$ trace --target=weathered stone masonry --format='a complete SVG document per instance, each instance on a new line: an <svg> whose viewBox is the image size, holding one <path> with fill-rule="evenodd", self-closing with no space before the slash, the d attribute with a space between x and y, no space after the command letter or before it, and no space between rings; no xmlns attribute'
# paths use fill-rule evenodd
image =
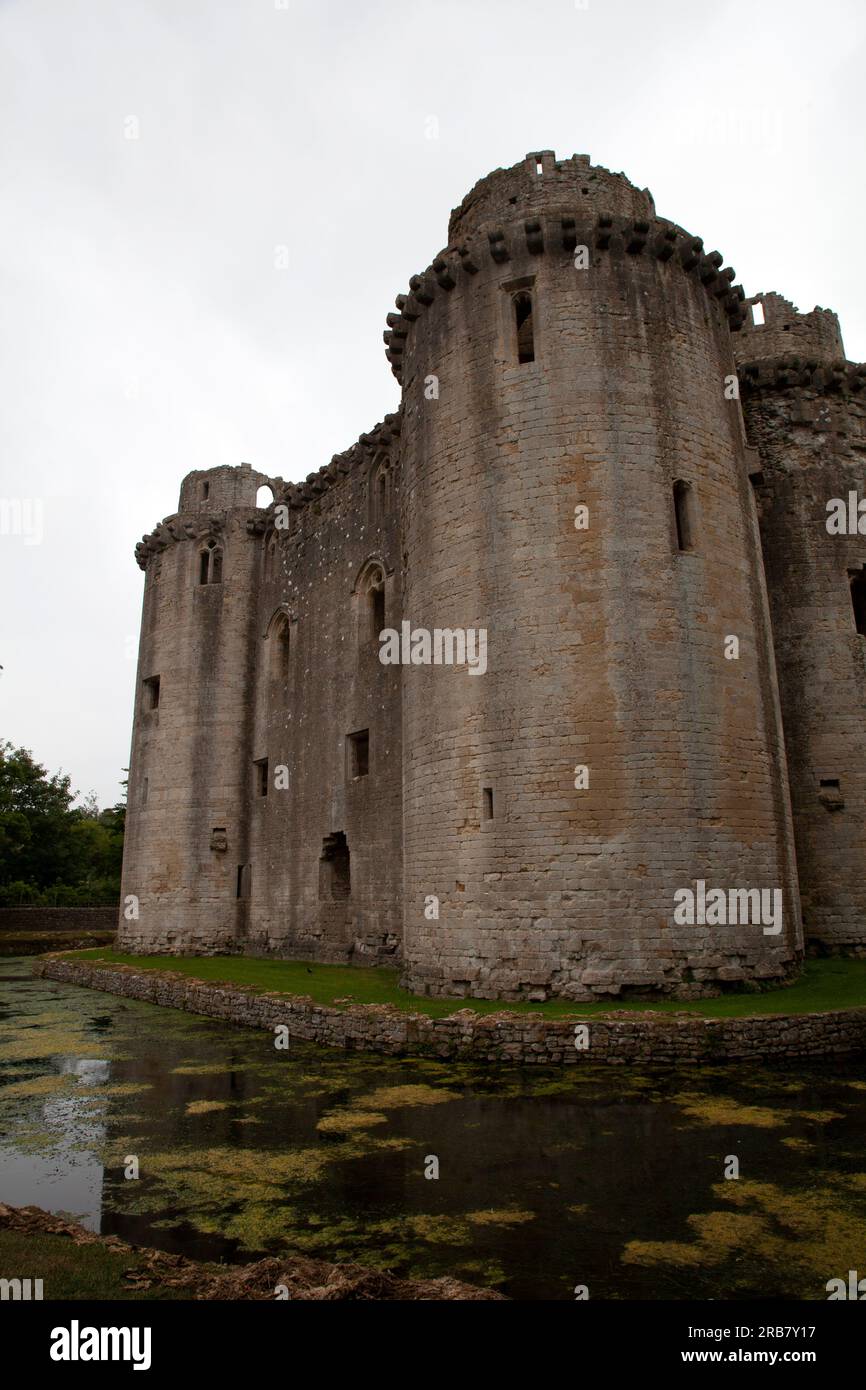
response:
<svg viewBox="0 0 866 1390"><path fill-rule="evenodd" d="M746 980L784 980L802 957L801 890L809 936L832 950L864 947L864 634L858 631L850 575L866 562L864 537L831 538L824 527L828 489L858 484L863 369L846 366L834 314L801 315L772 295L761 328L734 272L698 238L656 215L652 194L578 156L561 161L545 151L481 180L451 217L448 243L387 315L386 354L402 388L401 409L299 486L240 467L193 472L183 482L179 511L142 539L136 554L146 576L123 892L138 899L138 917L121 917L120 943L136 951L235 951L361 962L403 961L405 982L416 991L501 998L590 997L651 990L690 996ZM784 930L768 936L759 925L675 925L674 893L701 878L711 887L781 890ZM487 672L448 665L381 665L377 633L406 621L414 628L485 631ZM274 491L270 506L255 506L261 483ZM779 362L793 345L799 377ZM729 636L739 639L739 659L724 658Z"/></svg>
<svg viewBox="0 0 866 1390"><path fill-rule="evenodd" d="M708 1019L683 1014L677 1017L622 1011L604 1018L546 1020L542 1015L509 1012L481 1015L467 1008L437 1019L383 1005L323 1006L310 999L249 992L238 986L195 980L177 973L95 963L47 954L34 962L33 973L64 982L196 1013L241 1026L270 1030L284 1024L290 1037L327 1046L393 1055L425 1055L438 1058L531 1065L653 1064L658 1065L856 1055L866 1051L866 1008L793 1016L773 1015L731 1019ZM576 1027L589 1032L577 1039Z"/></svg>

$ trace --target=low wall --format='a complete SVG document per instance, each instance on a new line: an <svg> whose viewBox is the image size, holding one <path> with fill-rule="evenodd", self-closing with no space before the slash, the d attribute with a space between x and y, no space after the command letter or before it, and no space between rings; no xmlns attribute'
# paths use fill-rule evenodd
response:
<svg viewBox="0 0 866 1390"><path fill-rule="evenodd" d="M664 1016L631 1012L573 1021L549 1020L537 1014L496 1013L483 1016L464 1008L445 1018L435 1019L383 1005L322 1006L307 998L248 992L235 985L198 981L171 971L139 971L135 967L71 960L60 954L40 957L33 965L34 974L196 1013L242 1026L270 1030L284 1023L291 1037L327 1046L397 1055L418 1054L440 1058L530 1064L626 1063L661 1064L838 1056L866 1051L866 1007L833 1012L717 1020L684 1015ZM579 1050L575 1045L575 1027L588 1029L588 1047Z"/></svg>
<svg viewBox="0 0 866 1390"><path fill-rule="evenodd" d="M38 932L53 933L69 931L116 931L119 912L119 905L92 907L48 907L36 906L0 907L0 933L23 933Z"/></svg>

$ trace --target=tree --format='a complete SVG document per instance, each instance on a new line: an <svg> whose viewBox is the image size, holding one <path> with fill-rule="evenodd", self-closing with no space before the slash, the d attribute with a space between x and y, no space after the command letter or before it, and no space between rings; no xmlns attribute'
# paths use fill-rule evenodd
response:
<svg viewBox="0 0 866 1390"><path fill-rule="evenodd" d="M67 774L51 774L26 750L0 740L0 894L7 901L38 901L48 891L56 901L107 901L119 894L125 812L123 803L100 813L94 793L73 809L71 804L76 797Z"/></svg>

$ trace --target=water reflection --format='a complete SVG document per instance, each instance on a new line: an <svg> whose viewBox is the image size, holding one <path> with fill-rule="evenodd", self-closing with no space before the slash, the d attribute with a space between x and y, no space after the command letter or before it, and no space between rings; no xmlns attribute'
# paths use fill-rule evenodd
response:
<svg viewBox="0 0 866 1390"><path fill-rule="evenodd" d="M826 1281L862 1264L866 1219L866 1082L861 1064L638 1073L629 1069L519 1070L347 1055L302 1044L276 1054L272 1036L30 977L29 962L6 963L0 985L0 1199L78 1215L93 1229L203 1258L244 1259L288 1248L328 1259L354 1259L425 1278L443 1274L491 1284L518 1298L570 1298L575 1284L588 1283L592 1298L826 1297ZM732 1153L740 1159L740 1181L724 1181L725 1162ZM123 1165L137 1155L142 1176L127 1181ZM439 1179L424 1177L435 1155Z"/></svg>

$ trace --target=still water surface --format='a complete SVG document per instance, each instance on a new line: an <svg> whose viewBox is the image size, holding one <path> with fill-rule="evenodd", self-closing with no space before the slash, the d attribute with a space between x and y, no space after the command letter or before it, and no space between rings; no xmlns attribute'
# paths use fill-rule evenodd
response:
<svg viewBox="0 0 866 1390"><path fill-rule="evenodd" d="M325 1259L350 1259L418 1277L448 1275L492 1286L517 1299L571 1298L576 1284L587 1284L592 1298L826 1298L826 1281L855 1269L866 1276L866 1067L861 1063L678 1070L494 1068L346 1054L301 1043L276 1053L271 1035L33 977L28 959L0 961L0 1200L70 1214L94 1230L195 1257L233 1262L290 1249ZM728 1156L739 1159L740 1180L724 1180ZM123 1165L136 1155L141 1177L127 1181ZM429 1156L439 1158L439 1180L424 1178Z"/></svg>

